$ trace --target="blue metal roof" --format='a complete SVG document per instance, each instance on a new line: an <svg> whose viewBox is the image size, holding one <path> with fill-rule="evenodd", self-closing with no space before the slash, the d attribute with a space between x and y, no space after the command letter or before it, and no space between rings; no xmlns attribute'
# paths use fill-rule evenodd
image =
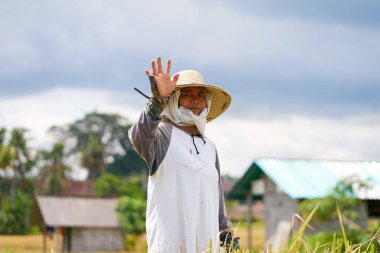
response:
<svg viewBox="0 0 380 253"><path fill-rule="evenodd" d="M276 184L278 188L292 198L309 198L326 196L337 183L341 179L346 177L355 175L362 180L371 180L373 186L370 190L357 192L358 198L365 199L380 199L380 162L352 161L307 160L277 159L261 158L254 161L259 168Z"/></svg>
<svg viewBox="0 0 380 253"><path fill-rule="evenodd" d="M249 189L252 181L260 178L262 173L268 176L276 185L279 189L290 197L296 199L307 198L323 197L330 193L331 189L342 179L354 175L359 179L364 180L369 180L372 184L372 188L368 190L357 191L356 194L359 199L380 199L380 162L372 161L345 161L323 160L280 159L268 158L261 158L255 160L243 176L235 185L229 194L229 197L237 199L245 199L246 193Z"/></svg>

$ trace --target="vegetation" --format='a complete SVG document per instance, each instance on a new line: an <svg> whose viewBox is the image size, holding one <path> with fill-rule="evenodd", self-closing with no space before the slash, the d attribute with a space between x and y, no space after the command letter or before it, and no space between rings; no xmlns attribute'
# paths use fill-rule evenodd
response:
<svg viewBox="0 0 380 253"><path fill-rule="evenodd" d="M118 202L118 206L117 209L122 228L128 233L133 234L139 234L145 232L145 222L146 202L143 200L136 199L124 196L120 198Z"/></svg>
<svg viewBox="0 0 380 253"><path fill-rule="evenodd" d="M116 114L103 114L94 112L86 115L82 118L68 125L52 127L49 132L55 135L57 141L49 150L34 150L30 148L26 137L27 129L17 128L10 130L0 127L0 234L26 234L32 230L29 220L29 214L33 205L34 193L41 194L59 196L65 195L67 184L74 167L81 166L89 170L88 179L95 180L95 194L100 197L116 197L127 196L134 199L144 200L146 193L145 185L142 181L146 180L147 170L145 162L134 151L128 137L128 130L131 126L126 119Z"/></svg>
<svg viewBox="0 0 380 253"><path fill-rule="evenodd" d="M1 207L0 212L0 234L26 234L29 230L27 220L29 209L31 205L32 201L31 197L24 193L20 190L15 190L14 195L6 197L2 199Z"/></svg>
<svg viewBox="0 0 380 253"><path fill-rule="evenodd" d="M69 166L65 164L64 159L65 155L64 150L64 142L57 142L53 147L51 151L40 151L40 159L43 164L40 169L37 179L39 187L38 186L37 192L42 194L59 196L64 194L65 188L64 182L67 174L72 170Z"/></svg>
<svg viewBox="0 0 380 253"><path fill-rule="evenodd" d="M119 198L118 203L117 210L119 218L120 223L122 228L126 233L125 244L126 249L130 249L135 247L138 236L145 232L145 227L146 205L146 201L144 200L131 198L131 197L124 196L124 197Z"/></svg>
<svg viewBox="0 0 380 253"><path fill-rule="evenodd" d="M27 129L17 128L9 130L0 127L0 234L27 234L36 229L30 227L29 216L35 193L60 196L65 194L65 183L69 178L72 167L81 165L89 170L89 179L95 179L95 195L101 197L115 197L119 198L117 210L123 229L134 237L128 237L126 241L130 246L136 243L137 237L145 232L145 225L146 191L145 184L147 173L146 164L133 150L127 134L130 125L126 119L114 114L89 113L83 118L65 126L52 127L50 132L56 134L56 143L48 150L33 150L28 146ZM380 222L376 221L367 227L360 227L360 216L356 208L358 204L355 195L356 190L369 187L368 182L359 181L352 177L341 181L326 198L303 201L300 211L303 215L305 222L301 224L297 232L280 252L380 252L379 237ZM339 220L340 232L319 231L313 234L305 233L307 226ZM242 228L238 233L241 238L242 251L234 252L248 252L244 247L244 233ZM265 246L262 241L252 252L261 252L265 251ZM256 234L256 238L263 238L263 228L262 224L255 229L262 232ZM68 163L69 157L81 157L75 162ZM2 248L0 243L0 251L13 252L10 248ZM272 252L269 247L266 252ZM319 208L315 208L318 202Z"/></svg>
<svg viewBox="0 0 380 253"><path fill-rule="evenodd" d="M54 133L66 142L72 144L69 149L68 155L79 155L81 158L81 165L89 170L88 179L96 179L103 173L107 171L120 176L127 176L135 174L141 174L142 171L147 171L146 164L136 153L133 149L128 137L128 131L131 126L126 119L116 114L104 114L95 112L85 115L85 117L65 126L55 126L50 129L50 132Z"/></svg>
<svg viewBox="0 0 380 253"><path fill-rule="evenodd" d="M328 243L315 246L314 247L305 235L306 223L305 224L298 233L291 238L290 242L277 252L282 253L301 252L312 253L316 252L335 253L376 253L380 252L380 247L378 243L380 239L380 231L373 233L369 240L364 240L357 244L354 244L341 235L333 234L329 236L326 236ZM9 252L7 253L41 252L42 248L42 237L40 236L0 236L0 251ZM254 224L254 248L250 251L247 250L244 243L246 239L246 232L244 229L238 230L238 236L241 237L241 250L231 251L234 253L275 253L276 251L269 246L267 248L263 240L264 231L262 225L256 227ZM136 244L134 248L121 253L125 253L129 252L140 253L147 252L145 238L142 236L133 242ZM56 243L53 237L53 241L48 241L48 252L55 252ZM311 215L310 219L306 219L309 221L314 220L315 217ZM341 233L345 230L345 226L342 226ZM373 224L377 226L377 230L379 230L378 224Z"/></svg>
<svg viewBox="0 0 380 253"><path fill-rule="evenodd" d="M338 181L336 186L332 189L328 195L323 198L318 198L306 200L302 202L300 206L300 210L301 214L305 215L311 212L313 208L317 203L321 206L316 214L314 221L319 223L327 221L336 221L338 217L338 213L336 211L336 204L338 203L342 210L343 216L351 220L356 223L360 222L359 221L360 217L358 210L359 200L355 193L361 190L370 188L370 182L366 181L360 180L355 176L350 176Z"/></svg>
<svg viewBox="0 0 380 253"><path fill-rule="evenodd" d="M306 235L307 240L312 247L317 247L317 245L323 245L331 243L331 238L336 238L343 237L352 244L359 244L369 239L376 234L380 226L367 226L367 224L363 224L365 218L360 215L359 204L360 200L356 197L356 192L370 187L370 182L360 180L355 176L350 176L339 181L337 184L326 197L306 200L302 202L299 208L302 215L305 216L310 212L312 207L318 204L320 209L315 213L312 226L319 226L327 223L331 224L340 222L341 227L344 222L339 219L343 219L345 224L347 224L345 231L337 232L329 229L312 234ZM374 245L380 247L375 241ZM337 204L341 208L337 210Z"/></svg>

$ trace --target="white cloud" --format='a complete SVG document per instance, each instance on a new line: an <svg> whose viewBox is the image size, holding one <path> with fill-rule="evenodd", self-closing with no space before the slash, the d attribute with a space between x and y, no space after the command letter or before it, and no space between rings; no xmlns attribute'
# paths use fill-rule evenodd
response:
<svg viewBox="0 0 380 253"><path fill-rule="evenodd" d="M255 158L264 157L328 159L351 160L376 160L380 155L380 150L376 147L380 147L380 118L376 115L366 114L368 115L354 115L343 119L325 118L313 118L304 116L292 115L285 117L262 121L249 119L250 120L223 117L217 122L210 124L207 132L218 148L223 172L240 177L251 164Z"/></svg>
<svg viewBox="0 0 380 253"><path fill-rule="evenodd" d="M380 158L380 135L380 120L378 115L365 114L336 119L332 118L317 118L295 115L285 115L271 119L247 119L231 117L233 115L226 114L207 125L206 134L217 146L223 173L227 173L236 176L242 175L255 158L266 156L272 157L359 160L371 160ZM76 89L58 88L40 94L16 98L11 98L0 101L0 116L3 125L8 128L20 126L25 127L31 130L32 143L34 147L45 147L51 144L51 140L47 135L47 129L53 125L64 125L83 117L85 113L94 111L110 113L118 113L134 122L147 101L136 93L124 93L90 89Z"/></svg>
<svg viewBox="0 0 380 253"><path fill-rule="evenodd" d="M138 116L138 110L134 104L137 95L124 92L113 93L102 90L79 88L73 89L61 88L57 88L39 94L21 97L4 99L0 101L0 112L1 124L7 128L24 127L31 130L32 144L37 147L46 146L49 142L50 138L47 134L48 129L54 125L58 126L67 124L81 118L87 113L95 111L100 112L116 113L129 118Z"/></svg>

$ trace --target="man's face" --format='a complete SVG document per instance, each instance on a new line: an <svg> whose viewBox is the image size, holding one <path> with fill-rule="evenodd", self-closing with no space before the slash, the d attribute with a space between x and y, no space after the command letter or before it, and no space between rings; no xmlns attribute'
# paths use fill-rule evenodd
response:
<svg viewBox="0 0 380 253"><path fill-rule="evenodd" d="M204 88L198 87L189 87L181 89L181 93L179 99L179 106L189 109L194 113L192 114L199 116L200 114L206 107L207 106L206 91Z"/></svg>

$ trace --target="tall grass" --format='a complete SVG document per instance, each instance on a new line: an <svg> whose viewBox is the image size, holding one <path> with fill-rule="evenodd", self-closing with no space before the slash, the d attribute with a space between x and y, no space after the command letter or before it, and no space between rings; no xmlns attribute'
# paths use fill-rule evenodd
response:
<svg viewBox="0 0 380 253"><path fill-rule="evenodd" d="M309 225L314 215L318 208L318 204L304 221L296 233L292 237L287 245L281 250L277 251L272 249L269 244L266 249L254 250L243 249L228 251L223 250L219 252L244 253L296 253L300 252L305 253L320 253L318 252L327 253L380 253L380 227L376 232L376 233L366 240L357 244L353 244L347 237L342 215L338 205L336 207L341 231L341 235L333 234L331 241L322 245L317 244L313 247L311 243L306 240L304 236L305 230Z"/></svg>

